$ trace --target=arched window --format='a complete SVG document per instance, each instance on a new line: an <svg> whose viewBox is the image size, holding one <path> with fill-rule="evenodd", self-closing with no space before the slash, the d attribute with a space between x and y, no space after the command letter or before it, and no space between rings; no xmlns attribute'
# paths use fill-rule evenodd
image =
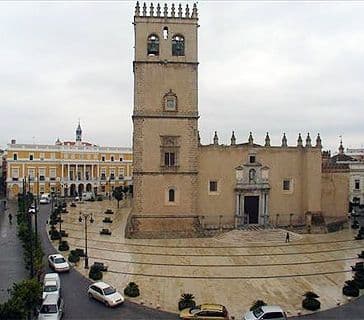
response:
<svg viewBox="0 0 364 320"><path fill-rule="evenodd" d="M157 56L159 55L159 39L157 35L153 34L148 37L147 48L147 53L148 55Z"/></svg>
<svg viewBox="0 0 364 320"><path fill-rule="evenodd" d="M169 202L175 202L175 190L173 189L169 189L168 194L168 198Z"/></svg>
<svg viewBox="0 0 364 320"><path fill-rule="evenodd" d="M184 56L185 54L185 48L184 37L181 35L174 35L172 39L172 55L175 56Z"/></svg>

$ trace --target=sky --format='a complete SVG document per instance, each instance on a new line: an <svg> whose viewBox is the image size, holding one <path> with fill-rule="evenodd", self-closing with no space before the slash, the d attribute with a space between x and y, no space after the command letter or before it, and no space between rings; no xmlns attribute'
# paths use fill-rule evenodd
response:
<svg viewBox="0 0 364 320"><path fill-rule="evenodd" d="M287 135L288 145L296 145L298 133L302 133L304 139L309 131L313 141L320 132L324 149L336 152L341 135L345 147L359 148L364 146L363 123L364 107L364 2L306 2L292 1L288 2L208 1L200 0L198 4L199 18L199 127L202 144L212 143L214 131L218 133L220 143L229 144L233 129L238 143L247 142L250 130L256 143L264 144L265 133L269 132L272 145L280 145L283 133ZM13 137L19 143L53 144L58 137L62 140L74 140L79 118L83 131L83 140L100 145L132 147L133 76L132 67L134 42L133 19L135 2L123 1L39 1L0 1L0 148L5 148Z"/></svg>

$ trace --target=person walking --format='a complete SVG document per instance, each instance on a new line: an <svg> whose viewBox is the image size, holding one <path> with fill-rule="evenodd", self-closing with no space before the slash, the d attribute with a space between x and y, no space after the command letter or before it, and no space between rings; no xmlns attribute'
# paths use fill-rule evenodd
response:
<svg viewBox="0 0 364 320"><path fill-rule="evenodd" d="M12 215L10 212L8 216L9 222L9 224L12 224Z"/></svg>
<svg viewBox="0 0 364 320"><path fill-rule="evenodd" d="M286 234L286 237L285 242L288 243L290 242L290 236L288 231Z"/></svg>

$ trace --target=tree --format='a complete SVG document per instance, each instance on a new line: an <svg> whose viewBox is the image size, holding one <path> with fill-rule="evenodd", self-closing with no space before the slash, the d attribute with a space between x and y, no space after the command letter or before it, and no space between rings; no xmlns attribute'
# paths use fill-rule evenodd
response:
<svg viewBox="0 0 364 320"><path fill-rule="evenodd" d="M123 187L121 186L114 188L113 192L113 196L117 201L118 207L119 209L119 203L122 199L123 201L124 196Z"/></svg>

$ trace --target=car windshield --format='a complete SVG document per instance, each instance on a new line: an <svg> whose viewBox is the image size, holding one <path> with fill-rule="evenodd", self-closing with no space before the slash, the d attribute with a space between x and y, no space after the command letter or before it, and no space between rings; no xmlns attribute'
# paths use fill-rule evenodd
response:
<svg viewBox="0 0 364 320"><path fill-rule="evenodd" d="M200 306L196 306L198 307L192 308L190 309L190 313L194 315L195 314L201 311L201 310Z"/></svg>
<svg viewBox="0 0 364 320"><path fill-rule="evenodd" d="M106 287L108 288L103 289L105 295L107 295L114 294L116 291L117 290L111 287Z"/></svg>
<svg viewBox="0 0 364 320"><path fill-rule="evenodd" d="M40 312L42 314L53 314L57 313L57 305L42 305Z"/></svg>
<svg viewBox="0 0 364 320"><path fill-rule="evenodd" d="M260 308L256 308L258 309L253 310L253 313L256 318L258 318L265 312Z"/></svg>
<svg viewBox="0 0 364 320"><path fill-rule="evenodd" d="M62 257L63 258L55 258L54 261L56 263L63 263L67 261Z"/></svg>
<svg viewBox="0 0 364 320"><path fill-rule="evenodd" d="M49 285L44 287L44 292L53 292L57 291L57 286L55 285Z"/></svg>

